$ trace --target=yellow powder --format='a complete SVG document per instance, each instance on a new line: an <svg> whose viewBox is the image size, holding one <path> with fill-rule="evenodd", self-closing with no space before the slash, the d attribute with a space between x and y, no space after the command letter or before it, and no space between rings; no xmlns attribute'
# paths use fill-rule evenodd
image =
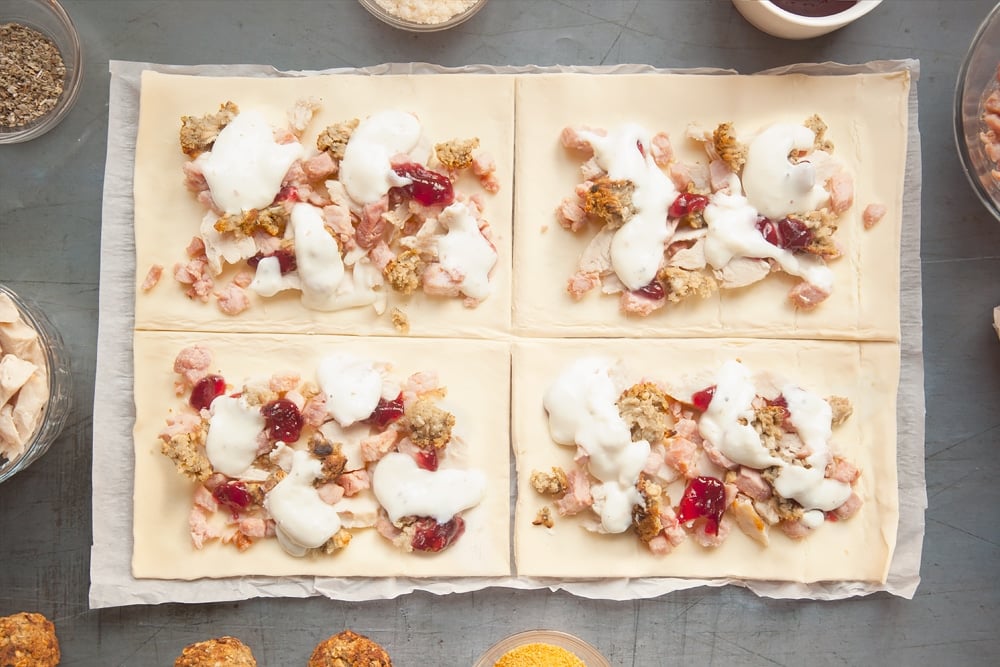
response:
<svg viewBox="0 0 1000 667"><path fill-rule="evenodd" d="M586 667L585 663L572 653L566 649L546 643L532 643L515 648L507 652L495 663L493 667Z"/></svg>

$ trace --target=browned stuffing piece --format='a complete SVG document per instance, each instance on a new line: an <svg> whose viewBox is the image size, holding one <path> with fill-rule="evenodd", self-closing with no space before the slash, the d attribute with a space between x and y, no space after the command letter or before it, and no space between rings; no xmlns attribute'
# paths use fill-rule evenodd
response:
<svg viewBox="0 0 1000 667"><path fill-rule="evenodd" d="M531 472L530 482L533 489L538 493L544 495L559 496L565 493L568 488L568 483L566 473L561 467L553 466L550 473L536 470Z"/></svg>
<svg viewBox="0 0 1000 667"><path fill-rule="evenodd" d="M718 284L713 277L700 271L688 270L677 267L666 266L658 272L657 277L666 289L668 301L677 302L693 294L705 299L718 289Z"/></svg>
<svg viewBox="0 0 1000 667"><path fill-rule="evenodd" d="M325 640L316 646L308 662L306 667L392 667L392 663L388 654L380 645L368 638L349 630L345 630Z"/></svg>
<svg viewBox="0 0 1000 667"><path fill-rule="evenodd" d="M535 518L532 522L532 524L537 526L541 525L551 529L554 525L550 508L547 506L543 506L537 513Z"/></svg>
<svg viewBox="0 0 1000 667"><path fill-rule="evenodd" d="M340 443L331 444L321 433L317 432L310 439L310 448L314 456L320 460L322 465L322 477L316 480L317 485L332 481L338 477L344 472L347 462L346 456L342 452L342 447Z"/></svg>
<svg viewBox="0 0 1000 667"><path fill-rule="evenodd" d="M318 150L328 152L334 159L339 161L343 159L345 149L353 132L359 124L359 119L353 119L336 123L325 128L317 137L317 146Z"/></svg>
<svg viewBox="0 0 1000 667"><path fill-rule="evenodd" d="M719 158L726 162L734 173L739 173L746 161L747 147L736 139L732 123L727 122L719 125L713 132L713 146Z"/></svg>
<svg viewBox="0 0 1000 667"><path fill-rule="evenodd" d="M279 204L262 209L251 209L238 214L226 214L219 218L214 225L215 230L221 233L230 232L236 232L244 236L252 236L254 232L259 230L271 236L283 236L289 219L289 211L283 205Z"/></svg>
<svg viewBox="0 0 1000 667"><path fill-rule="evenodd" d="M419 288L421 283L421 275L427 265L416 250L408 249L399 254L396 258L390 260L382 272L388 284L395 290L405 295L411 294Z"/></svg>
<svg viewBox="0 0 1000 667"><path fill-rule="evenodd" d="M181 150L190 157L194 158L206 151L210 150L222 129L232 121L239 112L237 105L229 101L220 106L219 112L199 117L191 116L182 116L181 120L180 139Z"/></svg>
<svg viewBox="0 0 1000 667"><path fill-rule="evenodd" d="M22 612L0 618L0 664L4 667L54 667L59 664L61 656L59 644L53 623L42 614Z"/></svg>
<svg viewBox="0 0 1000 667"><path fill-rule="evenodd" d="M225 665L229 667L256 667L257 663L250 649L240 640L230 636L215 638L186 646L179 657L175 660L174 667L214 667L218 665Z"/></svg>
<svg viewBox="0 0 1000 667"><path fill-rule="evenodd" d="M836 427L844 423L853 413L853 408L848 398L837 396L831 396L826 399L832 410L832 426Z"/></svg>
<svg viewBox="0 0 1000 667"><path fill-rule="evenodd" d="M325 555L331 555L340 550L348 546L352 539L352 535L347 529L342 528L337 532L333 536L319 548Z"/></svg>
<svg viewBox="0 0 1000 667"><path fill-rule="evenodd" d="M785 408L775 405L768 405L754 410L754 419L753 426L755 430L761 437L761 441L771 454L786 459L788 453L784 451L781 445L781 441L785 434L784 422L788 414Z"/></svg>
<svg viewBox="0 0 1000 667"><path fill-rule="evenodd" d="M594 180L586 194L584 200L583 208L586 213L599 219L612 228L619 228L635 214L632 204L632 197L635 187L634 183L626 180L612 180L605 175Z"/></svg>
<svg viewBox="0 0 1000 667"><path fill-rule="evenodd" d="M207 434L204 422L191 433L182 433L174 435L161 444L161 452L173 461L178 471L193 481L203 481L209 478L213 471L211 463L206 456L204 447Z"/></svg>
<svg viewBox="0 0 1000 667"><path fill-rule="evenodd" d="M473 162L473 151L480 146L480 140L476 138L463 140L455 139L436 144L434 148L437 158L445 168L451 171L456 171L470 167Z"/></svg>
<svg viewBox="0 0 1000 667"><path fill-rule="evenodd" d="M629 425L633 441L645 440L651 444L660 442L673 423L669 410L669 397L657 386L650 382L642 382L630 387L622 393L617 402L617 406L622 419Z"/></svg>
<svg viewBox="0 0 1000 667"><path fill-rule="evenodd" d="M435 448L443 448L451 440L451 432L455 422L454 415L436 406L433 400L425 397L417 400L406 412L402 421L410 439L416 446L422 449Z"/></svg>
<svg viewBox="0 0 1000 667"><path fill-rule="evenodd" d="M401 333L408 334L410 330L410 326L408 318L404 311L397 307L393 307L390 315L392 323L395 329Z"/></svg>
<svg viewBox="0 0 1000 667"><path fill-rule="evenodd" d="M662 532L663 528L660 516L664 501L669 505L669 499L664 496L662 488L645 477L641 476L636 486L644 501L643 505L634 505L632 511L632 522L638 536L644 543L648 543Z"/></svg>
<svg viewBox="0 0 1000 667"><path fill-rule="evenodd" d="M815 135L814 144L814 149L832 153L834 149L833 143L825 135L828 127L818 114L814 114L804 121L804 126L813 131Z"/></svg>

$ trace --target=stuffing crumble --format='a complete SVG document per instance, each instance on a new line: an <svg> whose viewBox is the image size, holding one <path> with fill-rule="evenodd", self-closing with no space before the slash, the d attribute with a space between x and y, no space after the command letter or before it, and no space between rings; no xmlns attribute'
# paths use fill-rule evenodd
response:
<svg viewBox="0 0 1000 667"><path fill-rule="evenodd" d="M634 215L634 209L632 203L632 196L635 186L632 182L625 180L612 180L606 177L600 177L595 179L587 191L584 198L583 209L586 213L598 219L613 229L620 227Z"/></svg>
<svg viewBox="0 0 1000 667"><path fill-rule="evenodd" d="M206 425L202 422L196 429L190 432L177 434L163 441L161 445L161 452L173 461L178 471L192 481L205 481L213 472L211 464L204 452L204 447L207 435Z"/></svg>
<svg viewBox="0 0 1000 667"><path fill-rule="evenodd" d="M439 449L445 447L451 438L451 433L455 423L455 416L440 408L429 398L421 397L408 409L402 421L411 441L418 447L422 449L434 448Z"/></svg>
<svg viewBox="0 0 1000 667"><path fill-rule="evenodd" d="M477 138L463 140L455 139L436 144L434 148L435 154L439 162L447 169L451 171L456 171L468 168L473 165L473 151L479 147L481 141Z"/></svg>
<svg viewBox="0 0 1000 667"><path fill-rule="evenodd" d="M181 150L190 157L194 158L206 151L211 149L220 132L239 112L239 108L230 100L221 105L218 112L199 117L191 116L182 116L181 121L180 138Z"/></svg>
<svg viewBox="0 0 1000 667"><path fill-rule="evenodd" d="M661 441L673 423L673 419L670 414L669 398L663 390L651 382L641 382L624 391L618 399L617 404L620 414L630 429L633 441L645 440L651 444Z"/></svg>
<svg viewBox="0 0 1000 667"><path fill-rule="evenodd" d="M233 232L243 236L251 236L258 230L270 236L280 237L284 235L290 216L289 211L282 203L262 209L251 209L238 214L223 214L214 225L214 229L220 233Z"/></svg>
<svg viewBox="0 0 1000 667"><path fill-rule="evenodd" d="M733 172L738 173L743 167L746 161L748 147L737 140L732 123L727 122L719 125L712 134L713 146L719 158L729 165Z"/></svg>
<svg viewBox="0 0 1000 667"><path fill-rule="evenodd" d="M391 322L396 330L403 334L408 334L410 330L410 326L408 317L404 311L397 307L393 307L390 314Z"/></svg>
<svg viewBox="0 0 1000 667"><path fill-rule="evenodd" d="M832 426L836 427L844 423L853 413L853 407L849 399L841 396L830 396L825 399L830 406L832 411Z"/></svg>
<svg viewBox="0 0 1000 667"><path fill-rule="evenodd" d="M814 144L814 150L820 150L828 153L832 153L834 149L833 143L825 136L828 129L827 125L818 114L813 114L804 121L804 126L813 131L815 135Z"/></svg>
<svg viewBox="0 0 1000 667"><path fill-rule="evenodd" d="M718 284L714 277L699 271L683 269L679 267L665 266L657 273L657 279L661 281L666 289L667 299L672 302L678 302L689 296L697 296L701 298L707 298L718 289Z"/></svg>
<svg viewBox="0 0 1000 667"><path fill-rule="evenodd" d="M552 517L551 510L548 506L543 506L537 513L535 518L532 522L533 525L540 526L544 526L547 528L551 528L555 525Z"/></svg>
<svg viewBox="0 0 1000 667"><path fill-rule="evenodd" d="M544 495L559 496L565 493L568 488L568 483L566 473L561 467L553 466L550 474L543 471L532 471L530 478L530 483L533 489L538 493Z"/></svg>
<svg viewBox="0 0 1000 667"><path fill-rule="evenodd" d="M409 249L402 252L388 263L383 271L383 275L391 288L405 295L409 295L420 288L422 274L427 265L416 250Z"/></svg>
<svg viewBox="0 0 1000 667"><path fill-rule="evenodd" d="M326 127L318 136L316 145L318 150L329 153L336 160L343 160L344 152L352 134L360 123L359 119L355 119L339 122Z"/></svg>

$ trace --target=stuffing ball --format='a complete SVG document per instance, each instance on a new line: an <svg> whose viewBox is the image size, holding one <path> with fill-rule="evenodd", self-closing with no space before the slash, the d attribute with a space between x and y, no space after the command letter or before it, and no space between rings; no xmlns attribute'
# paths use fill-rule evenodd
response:
<svg viewBox="0 0 1000 667"><path fill-rule="evenodd" d="M229 636L215 638L186 646L179 657L175 660L174 667L257 667L257 663L249 647L236 638Z"/></svg>
<svg viewBox="0 0 1000 667"><path fill-rule="evenodd" d="M391 659L385 650L378 644L368 638L348 630L344 631L334 635L317 645L306 667L392 667Z"/></svg>
<svg viewBox="0 0 1000 667"><path fill-rule="evenodd" d="M61 656L58 641L53 623L41 614L24 612L0 618L0 664L4 667L53 667L59 664Z"/></svg>

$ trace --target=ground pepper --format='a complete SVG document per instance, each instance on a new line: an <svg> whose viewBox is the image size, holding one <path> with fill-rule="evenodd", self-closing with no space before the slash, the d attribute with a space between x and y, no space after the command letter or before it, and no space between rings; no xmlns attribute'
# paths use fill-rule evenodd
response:
<svg viewBox="0 0 1000 667"><path fill-rule="evenodd" d="M63 92L66 69L63 58L55 44L43 34L27 26L15 23L0 24L0 127L20 127L28 124L52 111Z"/></svg>
<svg viewBox="0 0 1000 667"><path fill-rule="evenodd" d="M570 651L564 648L544 643L532 643L520 646L507 652L495 663L493 667L586 667L585 663Z"/></svg>

